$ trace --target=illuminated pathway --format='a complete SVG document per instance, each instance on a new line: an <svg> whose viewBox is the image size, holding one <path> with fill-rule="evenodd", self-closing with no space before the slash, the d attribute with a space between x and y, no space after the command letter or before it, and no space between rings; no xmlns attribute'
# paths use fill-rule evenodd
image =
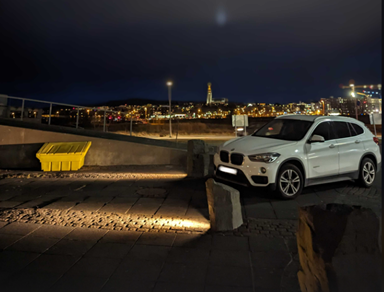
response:
<svg viewBox="0 0 384 292"><path fill-rule="evenodd" d="M170 291L272 291L299 292L297 273L299 266L296 240L294 236L297 225L297 208L300 206L331 202L357 204L373 208L377 213L381 213L381 180L377 181L372 189L362 189L349 182L345 182L306 189L303 195L294 201L280 201L273 199L272 194L261 190L240 189L245 224L231 232L214 233L209 230L207 203L203 180L189 179L182 170L164 167L98 168L83 168L77 173L58 174L35 172L0 172L0 279L3 291L101 291L149 291L153 292Z"/></svg>

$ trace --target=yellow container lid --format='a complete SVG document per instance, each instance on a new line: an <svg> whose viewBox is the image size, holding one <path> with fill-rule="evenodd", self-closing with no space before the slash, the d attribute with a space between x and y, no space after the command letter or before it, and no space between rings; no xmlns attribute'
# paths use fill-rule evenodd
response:
<svg viewBox="0 0 384 292"><path fill-rule="evenodd" d="M37 153L36 156L39 157L49 155L81 155L85 156L91 145L91 141L86 141L88 142L53 142L45 143L42 147Z"/></svg>

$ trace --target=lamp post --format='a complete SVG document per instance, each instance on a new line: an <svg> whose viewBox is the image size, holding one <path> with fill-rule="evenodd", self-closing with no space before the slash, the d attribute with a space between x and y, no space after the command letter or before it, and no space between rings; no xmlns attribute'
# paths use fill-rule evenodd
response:
<svg viewBox="0 0 384 292"><path fill-rule="evenodd" d="M357 99L355 93L355 88L353 83L352 83L350 84L349 84L351 88L352 92L351 93L352 97L355 98L355 112L356 120L358 120L357 104Z"/></svg>
<svg viewBox="0 0 384 292"><path fill-rule="evenodd" d="M321 100L321 102L323 105L323 116L325 116L325 104L324 100Z"/></svg>
<svg viewBox="0 0 384 292"><path fill-rule="evenodd" d="M169 136L171 139L172 135L172 131L171 116L171 89L172 85L173 85L171 81L169 81L167 82L168 90L169 106Z"/></svg>

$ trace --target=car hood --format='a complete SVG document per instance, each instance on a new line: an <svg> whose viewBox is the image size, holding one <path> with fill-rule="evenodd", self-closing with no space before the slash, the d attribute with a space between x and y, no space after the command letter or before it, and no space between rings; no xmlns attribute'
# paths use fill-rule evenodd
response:
<svg viewBox="0 0 384 292"><path fill-rule="evenodd" d="M226 142L220 147L221 150L225 150L231 152L236 152L246 154L255 154L264 152L268 152L275 151L283 147L290 145L294 145L298 142L292 141L286 141L277 139L252 136L242 137L233 139Z"/></svg>

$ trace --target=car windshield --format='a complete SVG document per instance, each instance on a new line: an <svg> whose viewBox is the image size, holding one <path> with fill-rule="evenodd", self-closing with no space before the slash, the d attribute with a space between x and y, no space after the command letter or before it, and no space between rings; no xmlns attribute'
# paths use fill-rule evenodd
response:
<svg viewBox="0 0 384 292"><path fill-rule="evenodd" d="M305 135L312 124L312 122L308 121L289 119L275 119L268 123L253 134L253 136L278 139L292 141L298 141L302 139Z"/></svg>

